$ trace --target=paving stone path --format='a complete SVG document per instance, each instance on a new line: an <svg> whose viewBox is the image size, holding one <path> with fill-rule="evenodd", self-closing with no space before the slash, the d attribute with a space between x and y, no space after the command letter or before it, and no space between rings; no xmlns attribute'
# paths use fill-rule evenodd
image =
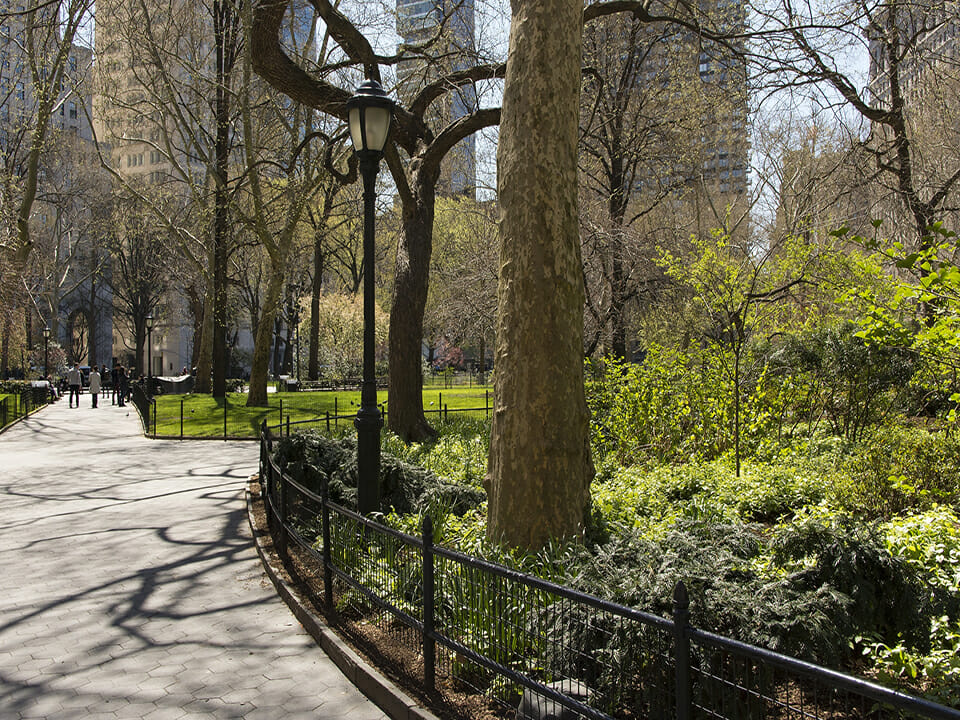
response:
<svg viewBox="0 0 960 720"><path fill-rule="evenodd" d="M69 409L65 399L0 434L0 718L94 719L265 718L375 719L387 717L354 688L297 623L263 573L250 536L243 495L245 480L257 467L256 444L215 441L152 441L142 437L135 408L105 405L93 410L86 394L79 409Z"/></svg>

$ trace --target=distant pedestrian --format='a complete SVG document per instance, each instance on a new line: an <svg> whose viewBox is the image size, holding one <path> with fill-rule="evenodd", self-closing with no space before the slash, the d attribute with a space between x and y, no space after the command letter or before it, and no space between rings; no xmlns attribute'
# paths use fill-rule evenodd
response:
<svg viewBox="0 0 960 720"><path fill-rule="evenodd" d="M72 409L74 397L76 397L76 406L79 408L82 377L79 367L79 363L75 361L74 367L69 370L67 374L67 383L69 387L69 405Z"/></svg>
<svg viewBox="0 0 960 720"><path fill-rule="evenodd" d="M118 393L118 383L119 365L115 365L110 371L111 383L111 404L116 404Z"/></svg>
<svg viewBox="0 0 960 720"><path fill-rule="evenodd" d="M91 368L89 376L89 389L92 401L92 408L98 408L98 399L101 387L101 376L95 364Z"/></svg>
<svg viewBox="0 0 960 720"><path fill-rule="evenodd" d="M117 366L117 372L116 393L118 407L124 407L125 405L126 395L129 389L128 380L124 366Z"/></svg>

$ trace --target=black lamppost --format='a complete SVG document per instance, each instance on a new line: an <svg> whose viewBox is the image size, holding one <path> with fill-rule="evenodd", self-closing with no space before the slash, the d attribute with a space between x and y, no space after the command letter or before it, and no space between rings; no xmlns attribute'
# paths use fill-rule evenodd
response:
<svg viewBox="0 0 960 720"><path fill-rule="evenodd" d="M49 373L48 368L48 343L51 331L49 326L45 326L42 331L42 333L44 340L44 380L48 377Z"/></svg>
<svg viewBox="0 0 960 720"><path fill-rule="evenodd" d="M358 433L358 510L362 515L379 509L380 432L383 422L377 403L375 369L375 344L374 279L375 250L374 243L375 185L380 161L389 131L394 103L375 80L368 80L360 85L354 95L346 104L352 141L357 154L364 187L364 236L363 240L364 298L363 377L360 408L354 423Z"/></svg>
<svg viewBox="0 0 960 720"><path fill-rule="evenodd" d="M294 359L296 367L296 376L297 386L299 390L300 376L300 334L299 323L300 319L299 298L298 296L294 317L295 327L295 343L296 349Z"/></svg>
<svg viewBox="0 0 960 720"><path fill-rule="evenodd" d="M147 348L148 352L147 365L148 372L147 379L147 394L152 396L152 364L151 360L152 340L152 331L154 320L152 314L148 314L145 319L145 323L148 335L148 339Z"/></svg>

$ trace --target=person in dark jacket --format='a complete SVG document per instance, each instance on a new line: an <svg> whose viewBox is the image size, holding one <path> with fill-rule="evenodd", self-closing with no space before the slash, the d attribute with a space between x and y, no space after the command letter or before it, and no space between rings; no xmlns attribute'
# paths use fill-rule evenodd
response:
<svg viewBox="0 0 960 720"><path fill-rule="evenodd" d="M124 366L117 366L117 380L116 385L117 405L124 408L127 395L129 391L129 382Z"/></svg>
<svg viewBox="0 0 960 720"><path fill-rule="evenodd" d="M116 404L118 395L118 378L120 366L116 365L110 370L111 386L111 404Z"/></svg>

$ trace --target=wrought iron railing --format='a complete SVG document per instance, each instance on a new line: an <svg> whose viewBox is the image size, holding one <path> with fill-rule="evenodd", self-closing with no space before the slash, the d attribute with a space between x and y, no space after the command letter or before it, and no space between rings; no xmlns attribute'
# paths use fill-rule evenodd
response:
<svg viewBox="0 0 960 720"><path fill-rule="evenodd" d="M25 417L37 409L47 404L50 399L50 391L48 386L25 387L18 392L10 393L0 400L0 428L3 428L21 418Z"/></svg>
<svg viewBox="0 0 960 720"><path fill-rule="evenodd" d="M582 718L657 718L737 720L768 718L810 720L842 718L923 718L960 720L960 711L756 647L696 629L689 624L689 604L683 583L675 588L673 617L664 618L610 602L433 544L431 519L425 518L421 537L401 533L328 500L326 482L310 488L282 473L272 458L272 435L265 423L261 429L260 476L271 534L278 550L285 557L294 543L322 575L321 603L361 615L420 658L424 690L432 691L440 680L464 691L481 694L506 709L517 709L517 718L542 717L543 707L566 708Z"/></svg>

